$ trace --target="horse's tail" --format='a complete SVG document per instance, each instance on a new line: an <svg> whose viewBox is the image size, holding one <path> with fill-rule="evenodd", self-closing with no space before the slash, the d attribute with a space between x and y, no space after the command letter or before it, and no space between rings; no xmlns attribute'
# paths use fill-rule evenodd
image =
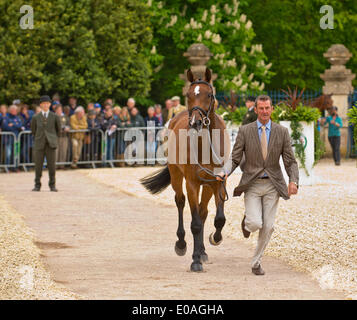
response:
<svg viewBox="0 0 357 320"><path fill-rule="evenodd" d="M152 194L157 194L161 192L167 188L171 183L171 179L169 170L167 166L166 167L160 170L155 172L152 174L140 179L141 184Z"/></svg>

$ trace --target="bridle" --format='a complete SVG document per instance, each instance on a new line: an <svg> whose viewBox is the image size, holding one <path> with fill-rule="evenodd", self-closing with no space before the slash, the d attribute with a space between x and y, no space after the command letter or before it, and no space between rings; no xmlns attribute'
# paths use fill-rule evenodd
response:
<svg viewBox="0 0 357 320"><path fill-rule="evenodd" d="M212 111L212 105L214 107L215 97L212 85L208 82L198 79L190 84L190 86L197 84L203 84L208 85L212 92L208 94L210 98L210 102L209 107L207 111L203 109L199 106L195 106L189 110L189 124L192 119L192 113L195 109L198 111L202 119L202 123L209 131L210 121L209 116ZM211 170L201 165L198 161L198 159L195 159L200 169L197 173L199 179L204 182L213 182L217 181L216 177L219 177ZM227 201L229 197L224 183L225 179L225 178L221 181L225 196L223 199L220 192L219 195L222 201ZM199 176L199 172L203 171L208 175L213 177L213 179L206 179ZM212 152L212 155L219 159L215 153L213 148L211 138L210 140L210 148ZM222 164L221 165L223 168ZM209 136L210 139L210 135Z"/></svg>
<svg viewBox="0 0 357 320"><path fill-rule="evenodd" d="M212 110L212 106L214 105L215 99L214 91L212 85L208 82L207 82L200 79L191 83L190 86L198 84L203 84L207 85L211 89L211 93L208 94L209 98L210 98L210 102L209 106L208 111L205 110L199 106L195 106L191 109L189 111L189 122L191 122L192 118L192 112L196 110L198 111L202 119L202 124L207 127L209 128L210 122L209 116Z"/></svg>

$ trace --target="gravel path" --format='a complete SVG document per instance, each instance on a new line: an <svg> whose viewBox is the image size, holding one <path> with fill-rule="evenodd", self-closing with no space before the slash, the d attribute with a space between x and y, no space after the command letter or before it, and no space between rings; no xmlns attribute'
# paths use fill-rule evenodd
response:
<svg viewBox="0 0 357 320"><path fill-rule="evenodd" d="M229 223L224 234L225 239L219 247L212 247L206 242L207 252L212 263L205 265L205 272L198 274L189 272L192 248L192 238L189 228L190 219L189 214L185 214L186 237L188 244L188 251L185 257L177 257L174 252L174 244L176 240L177 214L172 202L172 195L170 190L155 198L144 193L137 181L136 175L141 177L149 172L152 168L120 168L116 169L81 170L75 171L58 171L57 176L59 193L50 193L46 185L47 173L43 177L43 190L39 193L31 192L34 173L1 174L0 193L16 212L22 214L28 226L34 231L36 244L42 251L42 261L49 271L54 282L85 298L98 299L344 299L346 294L330 289L321 289L317 281L307 274L294 270L281 260L267 255L263 261L263 266L267 273L264 277L257 277L251 274L249 265L252 252L251 246L231 235L240 233L238 229L232 230L230 226L236 217L227 212ZM213 215L211 212L207 221L206 236L213 230ZM14 228L13 224L1 228ZM127 193L138 193L135 197ZM26 226L19 226L20 232ZM31 244L25 244L32 250ZM240 202L234 199L234 204Z"/></svg>

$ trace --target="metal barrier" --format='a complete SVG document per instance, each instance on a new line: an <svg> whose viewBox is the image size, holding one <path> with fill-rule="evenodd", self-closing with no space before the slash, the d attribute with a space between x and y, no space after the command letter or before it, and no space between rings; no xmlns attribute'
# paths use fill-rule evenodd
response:
<svg viewBox="0 0 357 320"><path fill-rule="evenodd" d="M16 135L12 132L0 132L0 168L3 168L7 173L9 170L9 168L16 168L17 166L18 160L17 162L18 148L17 138Z"/></svg>
<svg viewBox="0 0 357 320"><path fill-rule="evenodd" d="M58 139L58 147L56 151L56 165L59 166L71 165L73 161L73 156L75 153L78 158L77 164L90 164L94 169L97 164L102 164L104 161L103 153L104 149L104 139L105 133L101 130L87 130L70 130L65 133L61 133L61 135ZM19 160L18 164L26 171L28 166L34 166L33 151L33 137L31 131L24 131L19 134L18 139L20 153L19 154ZM84 135L79 139L75 139L75 133L81 133Z"/></svg>
<svg viewBox="0 0 357 320"><path fill-rule="evenodd" d="M168 133L168 129L164 127L137 127L133 128L118 128L114 131L108 130L104 132L101 130L70 130L66 133L62 133L58 140L58 147L56 153L56 162L57 166L63 166L70 165L76 160L76 164L81 165L89 164L94 168L98 165L108 165L111 167L138 164L144 164L155 165L156 163L163 164L167 163L167 149L165 144L167 140ZM4 168L7 173L10 168L22 167L26 172L29 167L34 167L33 151L34 141L31 131L21 131L18 136L11 132L0 132L0 168ZM239 128L232 128L228 130L231 142L231 149L233 147Z"/></svg>
<svg viewBox="0 0 357 320"><path fill-rule="evenodd" d="M130 165L137 164L151 164L153 165L157 162L166 162L166 157L157 157L157 151L164 142L161 138L167 129L164 127L136 127L134 128L118 128L114 131L108 130L105 133L105 162L112 167L116 164L117 165L122 166L126 164Z"/></svg>

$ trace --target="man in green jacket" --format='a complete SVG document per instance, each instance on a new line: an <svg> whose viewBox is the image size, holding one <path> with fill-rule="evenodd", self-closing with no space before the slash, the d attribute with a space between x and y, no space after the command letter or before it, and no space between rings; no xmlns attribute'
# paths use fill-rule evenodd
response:
<svg viewBox="0 0 357 320"><path fill-rule="evenodd" d="M40 99L40 103L41 111L32 118L31 125L31 130L34 137L34 151L33 151L35 166L35 188L31 191L40 191L41 186L42 168L43 170L44 157L46 157L49 174L49 186L51 191L56 192L58 191L55 185L56 153L56 149L58 145L58 137L61 131L61 125L60 118L55 114L49 110L51 104L51 100L49 96L42 96Z"/></svg>

